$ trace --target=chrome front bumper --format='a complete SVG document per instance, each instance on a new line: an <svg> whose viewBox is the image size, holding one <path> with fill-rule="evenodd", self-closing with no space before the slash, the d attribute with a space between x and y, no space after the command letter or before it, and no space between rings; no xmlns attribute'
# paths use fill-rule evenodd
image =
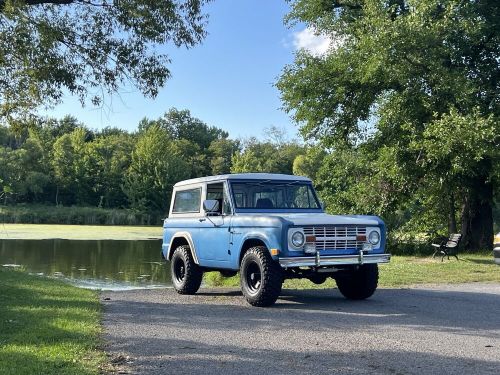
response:
<svg viewBox="0 0 500 375"><path fill-rule="evenodd" d="M301 257L291 257L279 258L279 262L282 268L297 267L306 267L311 266L311 267L343 265L357 265L379 263L388 263L390 260L391 254L364 254L361 252L356 255L349 255L321 256L318 252L315 256Z"/></svg>

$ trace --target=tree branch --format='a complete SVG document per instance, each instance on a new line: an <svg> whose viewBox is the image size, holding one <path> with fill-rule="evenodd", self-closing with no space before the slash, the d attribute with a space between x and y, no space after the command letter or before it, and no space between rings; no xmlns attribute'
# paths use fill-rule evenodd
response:
<svg viewBox="0 0 500 375"><path fill-rule="evenodd" d="M47 4L66 5L75 2L75 0L25 0L26 5L32 5Z"/></svg>
<svg viewBox="0 0 500 375"><path fill-rule="evenodd" d="M35 5L47 4L66 5L73 3L76 0L24 0L25 4L30 6ZM4 10L6 2L6 0L0 0L0 13Z"/></svg>
<svg viewBox="0 0 500 375"><path fill-rule="evenodd" d="M24 3L29 6L40 5L44 4L65 5L69 5L74 3L89 4L87 5L98 6L106 6L110 5L104 0L100 3L95 3L90 0L24 0ZM0 11L4 8L6 1L4 0L0 0Z"/></svg>

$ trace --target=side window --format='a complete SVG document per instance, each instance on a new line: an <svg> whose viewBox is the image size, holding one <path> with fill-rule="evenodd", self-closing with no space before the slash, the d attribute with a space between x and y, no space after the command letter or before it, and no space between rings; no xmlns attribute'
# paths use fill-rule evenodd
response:
<svg viewBox="0 0 500 375"><path fill-rule="evenodd" d="M231 212L230 203L224 188L224 183L214 183L212 184L207 184L207 195L206 199L211 200L219 200L219 214L230 214Z"/></svg>
<svg viewBox="0 0 500 375"><path fill-rule="evenodd" d="M177 191L175 197L173 209L173 213L189 213L200 212L201 188L195 188L197 189L192 189L180 191Z"/></svg>
<svg viewBox="0 0 500 375"><path fill-rule="evenodd" d="M223 214L228 215L232 213L231 209L231 205L230 200L226 193L226 190L224 190L223 203Z"/></svg>
<svg viewBox="0 0 500 375"><path fill-rule="evenodd" d="M235 192L234 195L235 202L237 207L245 207L246 205L245 201L246 202L244 193L241 193Z"/></svg>

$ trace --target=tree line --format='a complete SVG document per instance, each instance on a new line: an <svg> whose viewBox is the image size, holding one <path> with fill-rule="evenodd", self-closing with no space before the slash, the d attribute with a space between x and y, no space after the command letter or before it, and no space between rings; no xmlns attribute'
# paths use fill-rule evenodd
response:
<svg viewBox="0 0 500 375"><path fill-rule="evenodd" d="M101 130L92 130L73 117L67 116L61 119L47 119L0 127L0 195L3 204L32 203L70 206L74 205L108 208L130 208L142 212L152 212L164 215L168 211L172 187L178 181L203 176L238 172L261 171L291 174L295 157L304 152L304 147L297 142L288 140L280 129L269 128L267 139L261 141L254 138L243 140L229 138L227 132L192 116L188 110L178 110L173 108L156 120L146 119L141 120L135 133L116 128L105 128Z"/></svg>
<svg viewBox="0 0 500 375"><path fill-rule="evenodd" d="M92 130L70 115L60 119L37 120L33 122L0 127L0 196L2 205L31 204L129 209L157 217L164 217L168 211L172 188L175 183L185 179L218 174L250 172L262 172L292 174L308 176L313 180L320 196L331 214L379 214L387 223L392 240L406 243L426 235L447 235L450 215L458 217L464 208L457 204L451 207L450 200L460 202L460 191L446 187L444 197L439 190L446 180L412 180L419 169L418 165L411 166L397 162L396 151L382 144L377 132L370 138L351 148L329 148L319 143L306 143L287 138L285 130L274 127L266 130L263 138L231 139L227 132L192 116L189 111L172 108L157 120L142 119L134 132L116 128ZM495 209L494 213L498 218L499 210ZM495 173L500 172L496 164Z"/></svg>

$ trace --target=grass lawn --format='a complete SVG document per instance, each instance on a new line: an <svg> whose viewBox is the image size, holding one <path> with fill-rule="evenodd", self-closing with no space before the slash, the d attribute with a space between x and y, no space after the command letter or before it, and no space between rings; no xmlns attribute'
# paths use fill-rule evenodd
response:
<svg viewBox="0 0 500 375"><path fill-rule="evenodd" d="M465 254L459 255L459 262L454 257L441 263L440 258L405 256L393 256L390 263L379 265L379 287L400 287L421 284L463 283L474 282L500 282L500 266L494 263L493 254L482 254ZM239 275L229 278L223 278L217 271L206 274L204 281L207 286L229 286L234 287L239 286ZM285 280L284 288L294 289L309 288L328 288L335 287L335 282L330 278L323 284L317 285L306 279Z"/></svg>
<svg viewBox="0 0 500 375"><path fill-rule="evenodd" d="M37 224L0 224L0 239L51 239L88 240L102 240L106 239L115 240L137 240L160 239L162 235L162 226L102 226L80 225Z"/></svg>
<svg viewBox="0 0 500 375"><path fill-rule="evenodd" d="M0 269L0 375L43 374L100 374L99 368L105 359L104 353L99 349L101 328L100 323L101 310L97 292L77 288L58 281L28 275L23 272Z"/></svg>

